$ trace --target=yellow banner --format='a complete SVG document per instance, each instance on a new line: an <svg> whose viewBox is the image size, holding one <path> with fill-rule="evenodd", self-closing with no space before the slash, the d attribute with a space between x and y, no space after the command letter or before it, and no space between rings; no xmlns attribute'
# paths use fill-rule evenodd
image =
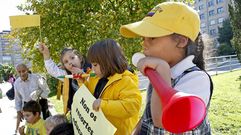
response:
<svg viewBox="0 0 241 135"><path fill-rule="evenodd" d="M71 110L72 120L75 135L112 135L115 133L116 129L105 117L102 111L96 112L92 109L92 105L95 100L95 98L89 91L84 84L77 90L77 91L74 96Z"/></svg>
<svg viewBox="0 0 241 135"><path fill-rule="evenodd" d="M40 15L20 15L18 16L12 16L8 17L10 18L10 24L12 29L18 28L31 27L36 26L40 26Z"/></svg>

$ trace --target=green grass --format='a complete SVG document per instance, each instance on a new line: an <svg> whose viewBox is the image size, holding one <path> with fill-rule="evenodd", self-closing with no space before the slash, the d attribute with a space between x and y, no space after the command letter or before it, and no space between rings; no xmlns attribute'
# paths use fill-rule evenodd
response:
<svg viewBox="0 0 241 135"><path fill-rule="evenodd" d="M214 89L210 107L209 112L209 119L211 124L212 132L215 135L241 135L241 70L237 70L239 71L236 71L220 74L212 77L214 85ZM50 98L50 99L53 104L55 104L56 110L57 112L62 113L63 113L62 105L62 101L56 100L56 96L54 96ZM142 106L142 110L140 115L142 114L145 106L146 92L147 91L142 91L143 102Z"/></svg>
<svg viewBox="0 0 241 135"><path fill-rule="evenodd" d="M55 95L56 96L51 96L49 99L50 101L54 106L57 113L63 114L64 113L63 110L63 104L62 100L57 100L57 96Z"/></svg>
<svg viewBox="0 0 241 135"><path fill-rule="evenodd" d="M209 112L209 116L211 124L213 134L218 135L236 135L241 134L241 70L237 70L239 71L228 72L230 73L221 74L216 76L212 76L212 77L214 84L214 88L213 95Z"/></svg>

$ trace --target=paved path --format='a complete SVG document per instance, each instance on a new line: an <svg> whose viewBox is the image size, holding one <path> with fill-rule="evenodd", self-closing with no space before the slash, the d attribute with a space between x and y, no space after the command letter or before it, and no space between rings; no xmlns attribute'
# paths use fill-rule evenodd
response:
<svg viewBox="0 0 241 135"><path fill-rule="evenodd" d="M4 98L0 99L0 107L2 111L2 113L0 113L0 135L13 135L15 134L16 122L16 116L15 103L13 99L12 101L7 98L5 94L6 94L7 90L9 90L11 88L11 84L9 83L2 83L4 84L0 84L0 88L2 89L3 93L3 97ZM57 114L53 106L49 104L49 109L52 115L53 113L53 115ZM25 122L21 122L20 125L20 126L25 124Z"/></svg>
<svg viewBox="0 0 241 135"><path fill-rule="evenodd" d="M16 121L16 111L14 107L15 107L14 102L14 100L10 101L6 96L5 94L7 90L11 88L11 85L8 83L3 83L5 84L0 84L0 88L3 90L3 97L4 98L0 99L0 107L2 111L2 113L0 113L0 123L1 135L13 135L15 133ZM23 124L22 122L21 124Z"/></svg>

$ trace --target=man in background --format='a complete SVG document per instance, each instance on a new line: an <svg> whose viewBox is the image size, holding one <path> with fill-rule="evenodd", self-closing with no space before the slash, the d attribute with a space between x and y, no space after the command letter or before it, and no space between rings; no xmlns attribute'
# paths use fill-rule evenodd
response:
<svg viewBox="0 0 241 135"><path fill-rule="evenodd" d="M19 76L16 80L14 84L15 96L15 105L17 112L17 121L16 130L18 130L19 123L22 121L23 117L22 112L22 108L25 103L31 100L35 100L38 101L41 106L41 110L43 115L43 119L45 119L49 116L48 103L47 98L50 91L45 79L41 76L37 74L29 73L29 71L28 67L24 64L19 64L18 66L17 64L16 70Z"/></svg>

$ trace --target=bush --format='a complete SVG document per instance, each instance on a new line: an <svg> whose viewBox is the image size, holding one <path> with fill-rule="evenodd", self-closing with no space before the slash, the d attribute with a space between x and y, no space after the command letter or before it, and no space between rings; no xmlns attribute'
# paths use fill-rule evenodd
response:
<svg viewBox="0 0 241 135"><path fill-rule="evenodd" d="M4 81L8 81L10 75L12 75L16 74L16 73L15 69L13 65L0 65L0 82Z"/></svg>
<svg viewBox="0 0 241 135"><path fill-rule="evenodd" d="M49 97L51 97L55 95L56 95L57 91L58 81L59 80L53 77L48 74L46 75L47 81L47 83L49 87L50 91Z"/></svg>
<svg viewBox="0 0 241 135"><path fill-rule="evenodd" d="M230 44L226 43L222 43L218 48L218 54L219 56L224 55L230 55L235 54L235 52L233 48L232 48Z"/></svg>

